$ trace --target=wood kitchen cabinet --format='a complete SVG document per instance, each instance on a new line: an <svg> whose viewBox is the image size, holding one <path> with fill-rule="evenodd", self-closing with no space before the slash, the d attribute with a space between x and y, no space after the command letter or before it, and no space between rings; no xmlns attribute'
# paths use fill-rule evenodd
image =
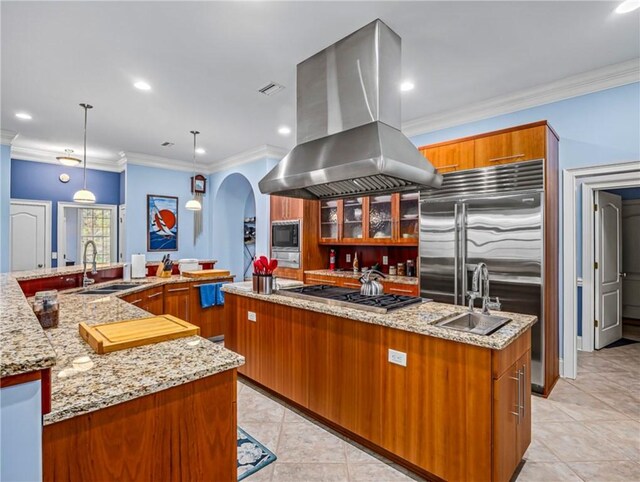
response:
<svg viewBox="0 0 640 482"><path fill-rule="evenodd" d="M546 126L538 126L529 128L513 130L476 139L474 148L475 152L475 160L474 164L476 168L498 165L508 163L545 158L545 142Z"/></svg>
<svg viewBox="0 0 640 482"><path fill-rule="evenodd" d="M306 274L304 280L305 284L321 284L358 289L362 286L358 278L315 274ZM409 296L419 296L419 288L418 284L411 284L386 281L383 279L381 282L385 293Z"/></svg>
<svg viewBox="0 0 640 482"><path fill-rule="evenodd" d="M319 202L320 208L320 242L329 243L336 241L341 238L341 233L343 214L343 200L327 200Z"/></svg>
<svg viewBox="0 0 640 482"><path fill-rule="evenodd" d="M164 286L164 310L165 314L169 314L177 317L186 321L191 321L190 304L190 285L193 283L171 283Z"/></svg>
<svg viewBox="0 0 640 482"><path fill-rule="evenodd" d="M155 315L159 315L164 314L164 291L162 286L150 288L136 293L127 295L122 297L123 300Z"/></svg>
<svg viewBox="0 0 640 482"><path fill-rule="evenodd" d="M303 199L299 199L281 196L271 195L270 198L271 221L280 220L290 220L301 219L303 216Z"/></svg>
<svg viewBox="0 0 640 482"><path fill-rule="evenodd" d="M189 303L190 317L189 321L200 328L200 336L207 338L224 335L225 324L224 321L224 306L213 306L206 308L202 308L200 298L200 285L209 284L220 282L233 282L233 277L210 281L189 283Z"/></svg>
<svg viewBox="0 0 640 482"><path fill-rule="evenodd" d="M426 146L419 149L420 151L440 173L452 172L474 168L475 154L475 144L473 139L468 141L456 142L432 147Z"/></svg>

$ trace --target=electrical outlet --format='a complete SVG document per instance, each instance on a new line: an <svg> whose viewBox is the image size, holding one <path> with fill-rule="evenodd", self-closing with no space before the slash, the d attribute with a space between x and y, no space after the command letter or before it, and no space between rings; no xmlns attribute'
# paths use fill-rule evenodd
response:
<svg viewBox="0 0 640 482"><path fill-rule="evenodd" d="M388 362L396 364L405 367L407 366L407 354L403 352L397 351L392 349L388 349Z"/></svg>
<svg viewBox="0 0 640 482"><path fill-rule="evenodd" d="M388 265L388 256L383 256L383 262L382 260L383 265Z"/></svg>
<svg viewBox="0 0 640 482"><path fill-rule="evenodd" d="M251 311L248 311L248 319L249 321L256 322L256 313Z"/></svg>
<svg viewBox="0 0 640 482"><path fill-rule="evenodd" d="M346 262L349 263L351 262L351 254L347 253L346 256Z"/></svg>

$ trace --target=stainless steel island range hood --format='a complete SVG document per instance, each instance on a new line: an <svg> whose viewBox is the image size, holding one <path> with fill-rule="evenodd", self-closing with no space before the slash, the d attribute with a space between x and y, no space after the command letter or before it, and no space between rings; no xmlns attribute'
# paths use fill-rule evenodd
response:
<svg viewBox="0 0 640 482"><path fill-rule="evenodd" d="M353 196L413 190L429 187L440 187L442 178L428 161L400 131L401 41L400 37L380 20L376 20L299 64L297 68L297 145L259 183L261 193L308 199L332 199Z"/></svg>

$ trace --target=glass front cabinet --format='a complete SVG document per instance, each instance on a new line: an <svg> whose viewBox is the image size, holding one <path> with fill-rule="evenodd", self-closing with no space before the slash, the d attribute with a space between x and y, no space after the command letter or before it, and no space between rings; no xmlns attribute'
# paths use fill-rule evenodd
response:
<svg viewBox="0 0 640 482"><path fill-rule="evenodd" d="M410 192L360 197L347 198L339 200L320 201L320 214L321 244L356 244L379 245L395 245L402 244L418 246L419 221L418 216L419 192Z"/></svg>

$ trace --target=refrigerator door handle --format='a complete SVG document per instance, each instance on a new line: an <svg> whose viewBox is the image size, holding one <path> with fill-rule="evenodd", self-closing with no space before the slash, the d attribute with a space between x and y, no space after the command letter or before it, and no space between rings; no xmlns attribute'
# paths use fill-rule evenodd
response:
<svg viewBox="0 0 640 482"><path fill-rule="evenodd" d="M467 217L467 203L462 204L460 225L461 237L460 248L461 270L461 281L462 285L461 294L462 300L460 304L464 305L466 302L466 293L468 289L467 274L467 268L466 264L467 260L467 233L466 229Z"/></svg>
<svg viewBox="0 0 640 482"><path fill-rule="evenodd" d="M454 205L454 304L459 304L458 299L458 286L459 282L458 278L459 266L459 213L459 206L456 202Z"/></svg>

